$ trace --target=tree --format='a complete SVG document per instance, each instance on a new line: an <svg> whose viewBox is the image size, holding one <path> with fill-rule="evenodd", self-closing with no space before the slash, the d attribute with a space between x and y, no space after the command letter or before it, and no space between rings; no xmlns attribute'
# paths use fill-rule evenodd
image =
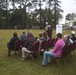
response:
<svg viewBox="0 0 76 75"><path fill-rule="evenodd" d="M73 25L76 26L76 21L75 22L74 20Z"/></svg>
<svg viewBox="0 0 76 75"><path fill-rule="evenodd" d="M62 18L59 16L58 18L57 15L62 15L60 13L64 11L60 8L60 5L61 1L57 0L53 0L53 6L54 4L52 12L53 10L54 13L54 22L55 28L57 23L58 25L59 17Z"/></svg>
<svg viewBox="0 0 76 75"><path fill-rule="evenodd" d="M76 19L76 14L74 13L68 13L65 18L67 19L65 20L69 23L72 22L70 23L74 22L75 17Z"/></svg>

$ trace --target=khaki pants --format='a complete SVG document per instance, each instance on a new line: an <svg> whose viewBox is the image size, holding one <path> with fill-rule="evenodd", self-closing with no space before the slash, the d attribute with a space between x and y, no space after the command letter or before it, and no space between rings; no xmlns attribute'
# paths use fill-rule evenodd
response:
<svg viewBox="0 0 76 75"><path fill-rule="evenodd" d="M26 50L28 49L24 47L22 49L22 58L26 58L28 56L27 52L28 53L32 52L30 50Z"/></svg>

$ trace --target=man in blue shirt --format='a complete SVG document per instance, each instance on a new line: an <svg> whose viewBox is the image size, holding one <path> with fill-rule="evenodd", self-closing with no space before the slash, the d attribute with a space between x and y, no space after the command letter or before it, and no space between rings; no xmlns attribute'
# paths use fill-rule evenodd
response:
<svg viewBox="0 0 76 75"><path fill-rule="evenodd" d="M21 39L23 41L26 37L25 31L23 31L20 37L20 41Z"/></svg>

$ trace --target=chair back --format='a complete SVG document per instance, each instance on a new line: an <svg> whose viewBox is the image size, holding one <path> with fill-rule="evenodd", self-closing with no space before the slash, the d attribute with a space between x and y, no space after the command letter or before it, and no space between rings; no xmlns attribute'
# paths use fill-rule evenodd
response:
<svg viewBox="0 0 76 75"><path fill-rule="evenodd" d="M50 48L51 46L51 40L50 38L47 42L47 47Z"/></svg>
<svg viewBox="0 0 76 75"><path fill-rule="evenodd" d="M66 54L68 47L68 45L64 45L64 46L61 53L61 57L63 57L67 56L67 52Z"/></svg>
<svg viewBox="0 0 76 75"><path fill-rule="evenodd" d="M72 44L72 51L76 50L75 49L75 40Z"/></svg>
<svg viewBox="0 0 76 75"><path fill-rule="evenodd" d="M41 42L37 41L34 43L33 50L34 52L38 52L39 50L40 43Z"/></svg>
<svg viewBox="0 0 76 75"><path fill-rule="evenodd" d="M24 46L27 39L26 37L23 41L23 46Z"/></svg>
<svg viewBox="0 0 76 75"><path fill-rule="evenodd" d="M71 53L72 49L72 43L70 43L69 45L68 43L68 47L67 50L66 55L69 55Z"/></svg>
<svg viewBox="0 0 76 75"><path fill-rule="evenodd" d="M22 40L17 40L15 43L15 50L17 50L21 49L22 44Z"/></svg>
<svg viewBox="0 0 76 75"><path fill-rule="evenodd" d="M54 44L55 43L56 43L58 39L59 38L55 38Z"/></svg>
<svg viewBox="0 0 76 75"><path fill-rule="evenodd" d="M54 37L51 41L51 47L54 47L55 38Z"/></svg>
<svg viewBox="0 0 76 75"><path fill-rule="evenodd" d="M47 49L47 41L45 40L44 39L41 43L41 49Z"/></svg>

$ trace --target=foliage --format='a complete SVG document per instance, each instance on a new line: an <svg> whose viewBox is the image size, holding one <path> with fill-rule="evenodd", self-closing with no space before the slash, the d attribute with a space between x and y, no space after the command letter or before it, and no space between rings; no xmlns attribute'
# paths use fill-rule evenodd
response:
<svg viewBox="0 0 76 75"><path fill-rule="evenodd" d="M58 0L46 0L48 1L44 0L0 0L0 21L1 19L0 24L1 25L0 28L4 28L8 29L6 28L12 28L13 30L14 26L17 26L19 28L24 28L28 27L37 26L39 25L40 28L44 28L44 27L46 24L46 22L54 27L55 27L55 24L54 24L56 20L56 24L60 21L58 20L62 18L61 11L62 13L62 9L60 7L60 1ZM2 13L5 11L7 13ZM54 20L54 22L51 21ZM45 6L44 8L42 7Z"/></svg>
<svg viewBox="0 0 76 75"><path fill-rule="evenodd" d="M76 21L74 21L73 24L74 25L76 26Z"/></svg>

